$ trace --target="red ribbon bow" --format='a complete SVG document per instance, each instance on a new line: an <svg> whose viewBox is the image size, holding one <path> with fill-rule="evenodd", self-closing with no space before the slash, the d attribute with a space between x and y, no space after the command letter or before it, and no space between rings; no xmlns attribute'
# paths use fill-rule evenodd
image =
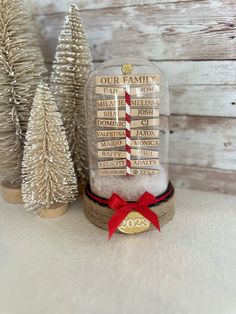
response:
<svg viewBox="0 0 236 314"><path fill-rule="evenodd" d="M116 211L110 219L108 224L109 234L109 240L118 227L122 222L128 214L130 212L135 210L141 214L147 219L160 231L160 226L158 216L147 206L154 204L156 204L158 200L149 192L145 192L139 199L137 202L128 202L115 193L114 192L108 201L108 206Z"/></svg>

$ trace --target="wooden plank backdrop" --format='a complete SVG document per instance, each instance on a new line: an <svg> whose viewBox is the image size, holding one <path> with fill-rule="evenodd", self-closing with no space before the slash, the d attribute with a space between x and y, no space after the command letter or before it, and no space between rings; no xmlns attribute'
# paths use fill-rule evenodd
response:
<svg viewBox="0 0 236 314"><path fill-rule="evenodd" d="M158 0L83 0L79 1L65 0L28 0L29 6L39 33L41 46L46 62L50 68L55 51L58 36L69 4L74 3L79 5L95 65L104 60L123 55L133 55L152 60L158 64L166 74L170 85L171 120L170 149L170 170L172 178L178 186L231 193L236 193L236 1L232 0Z"/></svg>

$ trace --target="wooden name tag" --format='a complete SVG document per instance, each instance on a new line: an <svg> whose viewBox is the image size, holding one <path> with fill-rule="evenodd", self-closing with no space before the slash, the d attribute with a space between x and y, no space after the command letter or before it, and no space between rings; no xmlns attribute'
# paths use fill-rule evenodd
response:
<svg viewBox="0 0 236 314"><path fill-rule="evenodd" d="M126 111L124 110L117 110L119 111L113 110L100 110L102 111L97 111L97 117L100 118L116 118L114 119L121 118L125 118ZM158 117L159 115L159 110L157 109L131 109L131 116L134 117Z"/></svg>
<svg viewBox="0 0 236 314"><path fill-rule="evenodd" d="M101 176L122 176L126 175L126 169L104 169L100 170L99 168L98 173ZM131 175L154 175L159 173L159 170L157 169L131 169Z"/></svg>
<svg viewBox="0 0 236 314"><path fill-rule="evenodd" d="M131 149L132 156L137 157L144 157L149 158L147 157L154 158L158 158L159 156L159 155L158 151L147 150L141 149Z"/></svg>
<svg viewBox="0 0 236 314"><path fill-rule="evenodd" d="M103 96L97 96L96 104L97 114L97 131L96 129L97 138L98 174L102 176L148 175L154 175L159 173L159 154L157 149L159 146L159 107L160 101L157 94L160 90L160 80L161 78L159 74L133 74L133 64L124 64L121 68L121 72L117 75L101 75L96 77L95 93ZM139 217L140 221L131 222L130 217L128 224L124 221L121 226L124 230L130 226L136 228L134 232L141 232L142 228L150 227L148 223L146 226L144 217Z"/></svg>
<svg viewBox="0 0 236 314"><path fill-rule="evenodd" d="M125 176L126 174L126 169L101 169L103 170L98 169L98 175L101 176ZM136 175L148 176L146 175L151 176L159 173L159 170L157 169L131 169L131 175L138 176Z"/></svg>
<svg viewBox="0 0 236 314"><path fill-rule="evenodd" d="M98 151L98 157L101 158L125 158L126 156L126 152L124 151Z"/></svg>
<svg viewBox="0 0 236 314"><path fill-rule="evenodd" d="M131 119L131 128L139 128L153 126L158 126L159 124L159 118L154 118L152 119L148 119L134 120L132 121Z"/></svg>
<svg viewBox="0 0 236 314"><path fill-rule="evenodd" d="M113 128L117 128L124 129L126 126L126 122L123 120L115 121L117 120L111 119L113 120L107 119L97 119L97 125L98 127ZM142 128L152 126L158 126L159 124L159 118L155 118L151 119L145 119L135 120L131 120L131 128Z"/></svg>
<svg viewBox="0 0 236 314"><path fill-rule="evenodd" d="M125 147L126 143L126 140L124 139L120 139L116 140L111 140L107 141L99 142L97 144L98 149L103 149L121 147ZM150 147L154 146L155 147L159 146L159 140L157 139L146 139L144 140L131 140L131 147L139 147L143 146L145 147L150 146Z"/></svg>
<svg viewBox="0 0 236 314"><path fill-rule="evenodd" d="M156 84L160 83L160 75L123 75L121 76L97 76L96 79L96 85L135 85L152 84Z"/></svg>
<svg viewBox="0 0 236 314"><path fill-rule="evenodd" d="M146 94L151 94L156 93L160 91L160 87L157 85L147 85L149 86L133 87L131 90L131 96L136 96L134 95L141 97ZM125 90L124 88L116 87L96 87L95 89L95 93L98 94L107 95L111 95L124 96L125 92Z"/></svg>
<svg viewBox="0 0 236 314"><path fill-rule="evenodd" d="M97 110L98 109L113 109L118 108L125 107L125 99L123 99L119 98L121 99L100 100L96 101ZM140 98L142 99L136 98L138 99L133 98L135 99L131 99L131 106L132 108L137 107L154 107L159 105L159 99L151 98L146 99Z"/></svg>
<svg viewBox="0 0 236 314"><path fill-rule="evenodd" d="M124 167L126 164L126 159L120 159L120 160L102 161L98 162L98 168L103 169L111 168L115 168ZM154 167L159 165L159 160L157 159L145 159L143 160L131 160L131 167L139 168L140 167Z"/></svg>
<svg viewBox="0 0 236 314"><path fill-rule="evenodd" d="M140 157L149 158L147 157L154 158L158 158L159 156L158 151L147 150L143 149L131 149L131 155L135 157ZM113 151L99 150L98 153L98 157L101 158L125 158L126 156L126 152L124 151Z"/></svg>
<svg viewBox="0 0 236 314"><path fill-rule="evenodd" d="M131 137L146 138L158 138L159 136L159 130L131 130ZM124 138L125 136L125 131L123 130L114 130L116 131L110 130L104 130L106 131L101 130L99 131L97 131L97 137L102 138Z"/></svg>

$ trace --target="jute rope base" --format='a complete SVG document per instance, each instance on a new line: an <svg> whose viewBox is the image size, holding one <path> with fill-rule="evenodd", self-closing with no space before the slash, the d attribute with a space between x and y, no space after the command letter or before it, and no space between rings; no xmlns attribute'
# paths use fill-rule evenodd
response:
<svg viewBox="0 0 236 314"><path fill-rule="evenodd" d="M108 222L114 213L112 209L105 205L101 205L96 202L92 201L85 193L84 197L85 205L85 215L90 222L103 229L107 230L108 228ZM174 203L174 195L165 202L162 202L162 203L158 205L150 206L150 209L158 215L160 224L162 226L169 222L173 217L175 212ZM149 229L147 231L154 229L154 226L151 224ZM121 232L118 229L117 232Z"/></svg>
<svg viewBox="0 0 236 314"><path fill-rule="evenodd" d="M4 181L2 182L1 183L1 190L4 201L15 204L23 204L22 196L21 191L21 186L18 185L9 181Z"/></svg>
<svg viewBox="0 0 236 314"><path fill-rule="evenodd" d="M65 214L68 210L68 205L67 203L63 204L57 204L59 203L52 205L50 208L41 210L39 214L40 217L45 218L54 218Z"/></svg>

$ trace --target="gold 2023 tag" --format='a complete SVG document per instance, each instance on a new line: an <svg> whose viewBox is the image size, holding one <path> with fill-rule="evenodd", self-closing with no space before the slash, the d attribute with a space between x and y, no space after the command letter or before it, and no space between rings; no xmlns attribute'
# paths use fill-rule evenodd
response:
<svg viewBox="0 0 236 314"><path fill-rule="evenodd" d="M148 220L139 213L134 211L130 212L119 226L118 229L123 233L130 234L134 234L143 232L149 229L150 225L150 221Z"/></svg>

